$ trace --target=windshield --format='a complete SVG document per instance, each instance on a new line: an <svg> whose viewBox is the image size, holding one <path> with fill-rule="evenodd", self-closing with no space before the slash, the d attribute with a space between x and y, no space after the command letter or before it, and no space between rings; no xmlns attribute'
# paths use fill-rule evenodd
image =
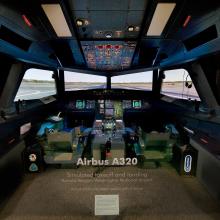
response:
<svg viewBox="0 0 220 220"><path fill-rule="evenodd" d="M81 90L94 89L99 89L97 88L105 89L106 87L106 77L104 76L100 76L88 74L73 72L66 71L64 72L65 86L65 91Z"/></svg>
<svg viewBox="0 0 220 220"><path fill-rule="evenodd" d="M152 71L147 71L149 72L143 72L131 74L124 75L112 77L111 82L112 89L113 88L132 89L137 90L146 90L151 91L152 89Z"/></svg>

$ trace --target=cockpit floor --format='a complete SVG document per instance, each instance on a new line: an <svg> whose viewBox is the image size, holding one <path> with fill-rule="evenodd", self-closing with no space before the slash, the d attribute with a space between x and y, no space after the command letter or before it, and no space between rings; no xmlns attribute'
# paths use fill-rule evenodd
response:
<svg viewBox="0 0 220 220"><path fill-rule="evenodd" d="M38 174L29 174L25 176L24 180L10 198L0 206L0 219L23 219L32 220L81 219L151 219L149 220L158 219L193 219L197 220L220 219L220 204L215 200L211 196L195 177L187 177L179 176L174 168L167 165L154 169L142 169L130 166L122 167L109 167L99 170L94 167L81 167L77 169L63 169L47 168L47 170ZM107 195L110 194L119 195L119 216L95 216L94 212L95 204L95 195Z"/></svg>

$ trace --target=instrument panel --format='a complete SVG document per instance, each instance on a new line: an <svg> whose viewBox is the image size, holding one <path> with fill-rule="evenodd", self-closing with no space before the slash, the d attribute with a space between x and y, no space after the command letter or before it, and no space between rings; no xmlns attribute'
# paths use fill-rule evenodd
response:
<svg viewBox="0 0 220 220"><path fill-rule="evenodd" d="M95 109L96 105L96 101L94 100L87 100L77 99L79 100L74 100L69 102L67 107L68 109L77 110Z"/></svg>
<svg viewBox="0 0 220 220"><path fill-rule="evenodd" d="M88 67L92 69L101 70L121 70L126 69L130 67L133 55L136 47L136 43L132 41L125 42L121 41L99 41L98 43L94 41L82 41L81 43Z"/></svg>
<svg viewBox="0 0 220 220"><path fill-rule="evenodd" d="M79 99L75 100L69 101L68 105L68 109L74 111L80 111L95 110L97 114L107 117L113 117L117 119L122 119L124 110L142 110L146 108L149 104L148 101L135 99L136 100L114 100L104 99L92 100Z"/></svg>
<svg viewBox="0 0 220 220"><path fill-rule="evenodd" d="M100 109L105 109L103 108L110 109L114 108L121 105L122 109L140 109L145 106L143 104L146 102L142 100L103 100L105 99L97 100L85 100L80 99L80 100L69 101L69 107L73 109L79 109L77 110L84 109L95 109L97 105Z"/></svg>

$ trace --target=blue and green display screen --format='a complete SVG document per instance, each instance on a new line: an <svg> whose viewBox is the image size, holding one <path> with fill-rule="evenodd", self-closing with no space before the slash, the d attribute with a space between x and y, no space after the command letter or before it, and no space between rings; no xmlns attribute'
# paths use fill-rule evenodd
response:
<svg viewBox="0 0 220 220"><path fill-rule="evenodd" d="M142 107L142 105L141 100L133 100L132 105L132 107L137 109Z"/></svg>
<svg viewBox="0 0 220 220"><path fill-rule="evenodd" d="M85 107L85 100L76 100L76 109L84 109Z"/></svg>

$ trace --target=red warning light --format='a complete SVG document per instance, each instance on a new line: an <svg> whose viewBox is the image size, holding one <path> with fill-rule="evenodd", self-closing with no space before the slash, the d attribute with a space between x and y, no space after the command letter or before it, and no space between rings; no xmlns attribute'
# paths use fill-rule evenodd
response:
<svg viewBox="0 0 220 220"><path fill-rule="evenodd" d="M27 26L32 27L32 25L30 21L26 16L26 15L23 14L22 17Z"/></svg>
<svg viewBox="0 0 220 220"><path fill-rule="evenodd" d="M109 49L111 48L111 45L106 45L106 48Z"/></svg>
<svg viewBox="0 0 220 220"><path fill-rule="evenodd" d="M186 26L187 26L191 19L191 15L188 15L185 20L183 24L184 29Z"/></svg>

